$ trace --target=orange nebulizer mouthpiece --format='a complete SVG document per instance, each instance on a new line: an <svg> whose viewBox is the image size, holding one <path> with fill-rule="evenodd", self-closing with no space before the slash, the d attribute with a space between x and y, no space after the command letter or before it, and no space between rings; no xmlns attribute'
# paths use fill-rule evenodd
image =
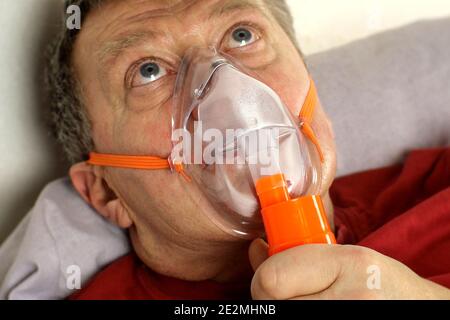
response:
<svg viewBox="0 0 450 320"><path fill-rule="evenodd" d="M303 196L292 200L288 191L288 187L283 173L270 176L266 176L259 179L256 184L256 189L260 202L262 208L261 212L263 219L269 246L269 255L273 255L282 251L299 245L317 243L332 244L336 243L335 237L329 226L322 201L320 196L314 195Z"/></svg>

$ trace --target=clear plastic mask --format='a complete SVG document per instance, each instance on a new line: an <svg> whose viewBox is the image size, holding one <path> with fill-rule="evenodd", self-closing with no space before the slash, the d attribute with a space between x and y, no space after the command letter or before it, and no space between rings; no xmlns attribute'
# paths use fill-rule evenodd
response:
<svg viewBox="0 0 450 320"><path fill-rule="evenodd" d="M261 81L253 74L227 56L212 49L193 48L184 57L178 75L175 88L173 112L173 133L174 149L170 160L183 165L186 173L204 194L215 209L209 213L211 220L224 231L243 238L252 238L262 234L264 230L258 198L255 191L255 184L262 177L282 173L288 185L289 194L294 198L310 194L318 194L320 187L320 162L313 147L299 129L300 120L290 112L275 91Z"/></svg>

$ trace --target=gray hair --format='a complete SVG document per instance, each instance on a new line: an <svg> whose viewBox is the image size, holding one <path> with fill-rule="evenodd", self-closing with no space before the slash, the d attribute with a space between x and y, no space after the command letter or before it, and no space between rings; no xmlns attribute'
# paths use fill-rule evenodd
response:
<svg viewBox="0 0 450 320"><path fill-rule="evenodd" d="M64 10L59 32L48 48L46 65L45 80L49 101L49 108L48 115L49 125L54 136L61 145L68 161L73 164L87 159L89 152L93 150L94 146L91 134L91 127L88 115L83 100L83 96L76 79L72 64L72 56L75 41L79 31L66 28L66 16ZM279 24L298 48L292 16L285 0L264 0L267 7ZM66 0L64 9L74 4L80 6L82 22L92 10L108 0Z"/></svg>

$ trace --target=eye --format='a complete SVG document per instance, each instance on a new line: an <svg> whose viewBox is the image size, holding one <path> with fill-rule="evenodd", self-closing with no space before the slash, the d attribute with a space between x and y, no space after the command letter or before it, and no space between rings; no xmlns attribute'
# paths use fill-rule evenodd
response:
<svg viewBox="0 0 450 320"><path fill-rule="evenodd" d="M167 70L159 64L155 62L149 61L145 61L139 65L134 73L133 77L131 80L131 87L139 87L154 82L163 77L167 74Z"/></svg>
<svg viewBox="0 0 450 320"><path fill-rule="evenodd" d="M253 32L250 28L244 27L239 27L235 29L234 29L231 34L230 36L229 45L230 48L235 48L244 47L253 43L258 40L258 37L255 32Z"/></svg>

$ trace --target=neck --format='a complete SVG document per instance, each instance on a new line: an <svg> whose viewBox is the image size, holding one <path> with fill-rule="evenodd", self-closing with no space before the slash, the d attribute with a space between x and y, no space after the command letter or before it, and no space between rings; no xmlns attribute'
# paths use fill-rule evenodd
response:
<svg viewBox="0 0 450 320"><path fill-rule="evenodd" d="M234 282L251 279L252 271L248 256L249 241L221 242L213 243L209 241L204 241L200 243L194 240L178 242L166 241L161 241L161 237L155 237L151 234L142 234L134 227L130 229L130 235L134 250L139 257L149 268L158 273L163 275L188 281L194 281L213 280L221 283Z"/></svg>

